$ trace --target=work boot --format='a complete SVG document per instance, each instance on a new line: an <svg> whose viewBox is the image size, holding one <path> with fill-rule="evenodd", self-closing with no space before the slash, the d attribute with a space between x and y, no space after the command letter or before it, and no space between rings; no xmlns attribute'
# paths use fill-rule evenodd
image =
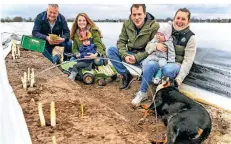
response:
<svg viewBox="0 0 231 144"><path fill-rule="evenodd" d="M122 74L122 83L120 87L120 89L127 89L128 88L131 81L133 77L132 76L128 71L126 74Z"/></svg>
<svg viewBox="0 0 231 144"><path fill-rule="evenodd" d="M148 98L147 94L143 92L139 91L136 95L134 99L133 99L131 103L133 103L131 104L135 106L140 105L140 103Z"/></svg>

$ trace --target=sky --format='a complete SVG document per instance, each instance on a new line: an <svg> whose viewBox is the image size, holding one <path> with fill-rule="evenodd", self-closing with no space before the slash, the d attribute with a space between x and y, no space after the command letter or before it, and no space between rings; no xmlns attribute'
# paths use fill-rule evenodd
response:
<svg viewBox="0 0 231 144"><path fill-rule="evenodd" d="M204 4L153 4L149 3L146 4L147 12L149 12L157 18L173 18L175 13L178 8L186 7L191 11L192 17L205 19L206 17L211 19L216 18L221 18L231 19L231 4L218 3ZM87 13L91 19L117 19L119 18L126 19L129 17L131 4L106 4L100 3L102 4L59 4L60 9L60 13L64 15L67 18L75 18L78 13L83 12ZM46 10L48 4L22 4L1 4L0 15L1 18L9 17L12 18L16 16L20 16L26 18L32 17L30 18L34 19L37 15L39 13Z"/></svg>

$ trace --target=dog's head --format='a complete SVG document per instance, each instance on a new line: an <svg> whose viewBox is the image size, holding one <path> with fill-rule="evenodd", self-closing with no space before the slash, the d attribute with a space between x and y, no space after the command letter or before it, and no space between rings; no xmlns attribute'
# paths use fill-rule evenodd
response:
<svg viewBox="0 0 231 144"><path fill-rule="evenodd" d="M157 85L156 92L157 92L162 89L164 88L171 87L169 86L173 87L178 88L178 85L175 79L172 79L166 76L163 76L160 82L159 83L158 87Z"/></svg>

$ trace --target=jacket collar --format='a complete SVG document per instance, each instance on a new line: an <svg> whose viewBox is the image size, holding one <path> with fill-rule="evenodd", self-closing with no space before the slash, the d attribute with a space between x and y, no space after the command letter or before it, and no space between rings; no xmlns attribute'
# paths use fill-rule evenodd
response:
<svg viewBox="0 0 231 144"><path fill-rule="evenodd" d="M174 22L172 23L173 31L172 33L176 32L183 33L187 33L188 32L190 28L190 24L189 24L182 29L180 30L175 29L175 27Z"/></svg>

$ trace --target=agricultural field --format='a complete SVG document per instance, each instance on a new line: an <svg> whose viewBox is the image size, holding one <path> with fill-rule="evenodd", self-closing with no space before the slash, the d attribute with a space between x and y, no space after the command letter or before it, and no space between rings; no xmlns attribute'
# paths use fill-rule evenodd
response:
<svg viewBox="0 0 231 144"><path fill-rule="evenodd" d="M156 121L155 116L150 116L143 125L139 125L138 122L143 115L143 109L133 109L130 103L133 97L139 88L140 81L133 82L130 89L126 90L119 90L120 78L114 81L107 80L107 85L102 87L96 84L86 85L79 81L72 81L56 67L45 58L43 57L41 53L29 51L21 49L21 57L14 62L10 53L6 58L6 63L9 81L22 108L33 144L42 144L40 143L52 144L52 136L56 137L57 143L62 144L81 144L85 143L100 144L104 143L109 144L131 144L140 143L149 144L151 140L165 133L166 128L160 120ZM211 115L213 125L211 134L204 144L230 144L231 142L230 135L231 137L231 113L225 111L221 109L215 108L210 106L204 105ZM21 83L21 77L25 71L27 72L28 68L34 68L35 74L35 87L23 90ZM50 119L50 103L55 101L56 115L56 127L51 126ZM41 128L38 111L38 103L42 103L46 122L46 126Z"/></svg>

